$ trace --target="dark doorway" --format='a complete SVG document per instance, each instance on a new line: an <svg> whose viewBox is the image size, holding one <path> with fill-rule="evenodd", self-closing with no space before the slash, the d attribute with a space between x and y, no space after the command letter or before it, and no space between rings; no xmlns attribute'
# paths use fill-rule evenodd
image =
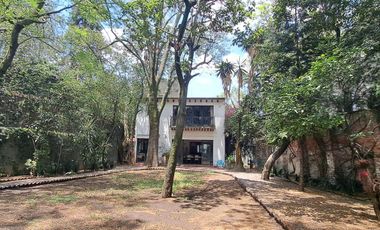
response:
<svg viewBox="0 0 380 230"><path fill-rule="evenodd" d="M213 142L211 141L183 141L183 163L186 164L197 164L212 165L213 161Z"/></svg>
<svg viewBox="0 0 380 230"><path fill-rule="evenodd" d="M147 154L148 146L148 140L150 139L142 138L138 138L137 141L136 159L136 162L145 162Z"/></svg>

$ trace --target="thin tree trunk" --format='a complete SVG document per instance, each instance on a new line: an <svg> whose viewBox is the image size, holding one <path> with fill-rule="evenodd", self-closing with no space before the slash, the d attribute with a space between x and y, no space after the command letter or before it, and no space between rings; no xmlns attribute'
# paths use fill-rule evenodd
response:
<svg viewBox="0 0 380 230"><path fill-rule="evenodd" d="M185 125L186 111L187 91L188 85L186 82L185 85L181 87L180 91L180 95L179 104L176 123L176 130L171 149L169 155L169 159L167 163L167 167L163 186L162 191L162 198L172 197L172 185L173 185L176 166L178 151L182 148L180 148L182 141L183 132Z"/></svg>
<svg viewBox="0 0 380 230"><path fill-rule="evenodd" d="M23 29L25 27L24 26L19 24L15 24L12 31L11 40L9 48L5 57L1 63L0 64L0 81L2 80L5 74L10 67L13 60L15 56L17 50L19 46L18 39L19 39L19 35Z"/></svg>
<svg viewBox="0 0 380 230"><path fill-rule="evenodd" d="M241 114L239 114L238 117L238 131L236 140L236 144L235 157L236 157L235 161L235 165L234 170L237 171L244 171L244 167L242 159L240 142L241 140ZM240 107L241 102L240 98L241 94L242 81L242 77L241 74L239 74L238 79L238 106Z"/></svg>
<svg viewBox="0 0 380 230"><path fill-rule="evenodd" d="M236 161L234 169L236 171L244 171L244 168L242 159L241 150L240 142L241 124L241 118L239 114L238 123L238 134L236 142L236 144L235 149L236 147L235 154L236 152L235 157L235 163Z"/></svg>
<svg viewBox="0 0 380 230"><path fill-rule="evenodd" d="M162 189L162 198L172 197L172 189L173 185L176 166L177 152L179 151L182 141L182 137L185 124L187 95L188 85L192 77L191 73L192 65L194 54L197 49L198 48L194 48L194 41L189 40L187 44L189 49L188 60L188 68L183 76L181 57L182 50L180 47L184 36L189 15L192 7L198 3L196 1L192 2L188 0L184 0L185 8L179 28L175 46L175 53L174 57L175 65L175 69L178 81L180 87L179 104L178 113L177 111L176 130L175 135L169 155L165 177L164 182Z"/></svg>
<svg viewBox="0 0 380 230"><path fill-rule="evenodd" d="M270 172L276 160L285 152L288 147L290 143L290 140L286 139L284 140L283 140L281 144L268 158L264 166L262 173L262 179L265 180L269 180Z"/></svg>
<svg viewBox="0 0 380 230"><path fill-rule="evenodd" d="M307 153L305 139L305 137L303 137L299 140L300 154L300 178L299 187L300 191L304 191L305 183L305 156Z"/></svg>
<svg viewBox="0 0 380 230"><path fill-rule="evenodd" d="M23 29L28 26L32 24L37 23L37 18L35 19L24 19L18 22L14 23L10 39L9 47L8 47L6 55L0 64L0 85L7 71L11 66L15 56L20 44L19 41L19 37ZM45 1L40 1L37 6L36 11L37 12L41 10L45 4Z"/></svg>

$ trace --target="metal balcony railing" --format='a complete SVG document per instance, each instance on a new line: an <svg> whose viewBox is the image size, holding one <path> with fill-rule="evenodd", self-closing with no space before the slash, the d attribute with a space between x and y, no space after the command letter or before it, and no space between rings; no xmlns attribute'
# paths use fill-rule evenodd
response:
<svg viewBox="0 0 380 230"><path fill-rule="evenodd" d="M215 127L214 117L212 116L187 116L186 119L185 127ZM171 118L170 125L171 127L175 127L176 125L176 116L172 116Z"/></svg>

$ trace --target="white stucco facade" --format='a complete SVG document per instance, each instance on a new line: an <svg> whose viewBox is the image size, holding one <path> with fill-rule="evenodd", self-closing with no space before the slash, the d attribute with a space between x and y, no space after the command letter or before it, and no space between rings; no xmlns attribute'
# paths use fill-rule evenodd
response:
<svg viewBox="0 0 380 230"><path fill-rule="evenodd" d="M186 127L183 134L183 141L205 141L212 142L212 163L215 167L218 164L224 164L225 156L225 126L224 128L225 121L225 103L223 98L187 98L187 106L212 106L212 111L213 123L212 128L206 127ZM168 152L170 149L175 132L175 127L171 126L171 119L173 116L173 107L178 105L178 99L172 98L168 98L160 118L159 139L159 159L162 160L162 154ZM136 140L141 139L149 139L149 121L147 112L143 110L138 114L136 124Z"/></svg>

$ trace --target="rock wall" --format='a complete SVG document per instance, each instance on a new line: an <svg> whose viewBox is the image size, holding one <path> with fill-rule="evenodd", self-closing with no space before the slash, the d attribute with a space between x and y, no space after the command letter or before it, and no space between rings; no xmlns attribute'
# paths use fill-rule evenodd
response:
<svg viewBox="0 0 380 230"><path fill-rule="evenodd" d="M371 171L380 179L380 127L378 117L373 111L354 112L347 117L346 124L339 128L330 131L321 136L310 136L306 137L306 148L308 153L304 160L308 160L305 165L305 175L310 183L315 183L328 185L343 190L354 191L358 187L356 179L356 170L354 166L354 160L360 158L369 159L372 163ZM287 150L276 162L274 168L275 172L291 179L298 180L300 169L300 141L297 140L292 142ZM259 147L260 154L261 158L269 156L267 147Z"/></svg>
<svg viewBox="0 0 380 230"><path fill-rule="evenodd" d="M34 149L32 140L27 136L22 136L6 138L6 137L0 135L0 176L10 176L27 174L28 172L25 166L26 159L33 159L33 155ZM48 164L61 165L58 169L57 173L62 173L70 171L75 171L84 169L84 168L80 153L80 146L75 145L70 138L65 138L61 139L54 136L49 136L49 144L50 152L47 160ZM119 128L114 130L114 134L110 141L110 146L107 158L111 165L111 167L116 165L118 160L118 148L121 143L121 135L123 135L122 130Z"/></svg>

